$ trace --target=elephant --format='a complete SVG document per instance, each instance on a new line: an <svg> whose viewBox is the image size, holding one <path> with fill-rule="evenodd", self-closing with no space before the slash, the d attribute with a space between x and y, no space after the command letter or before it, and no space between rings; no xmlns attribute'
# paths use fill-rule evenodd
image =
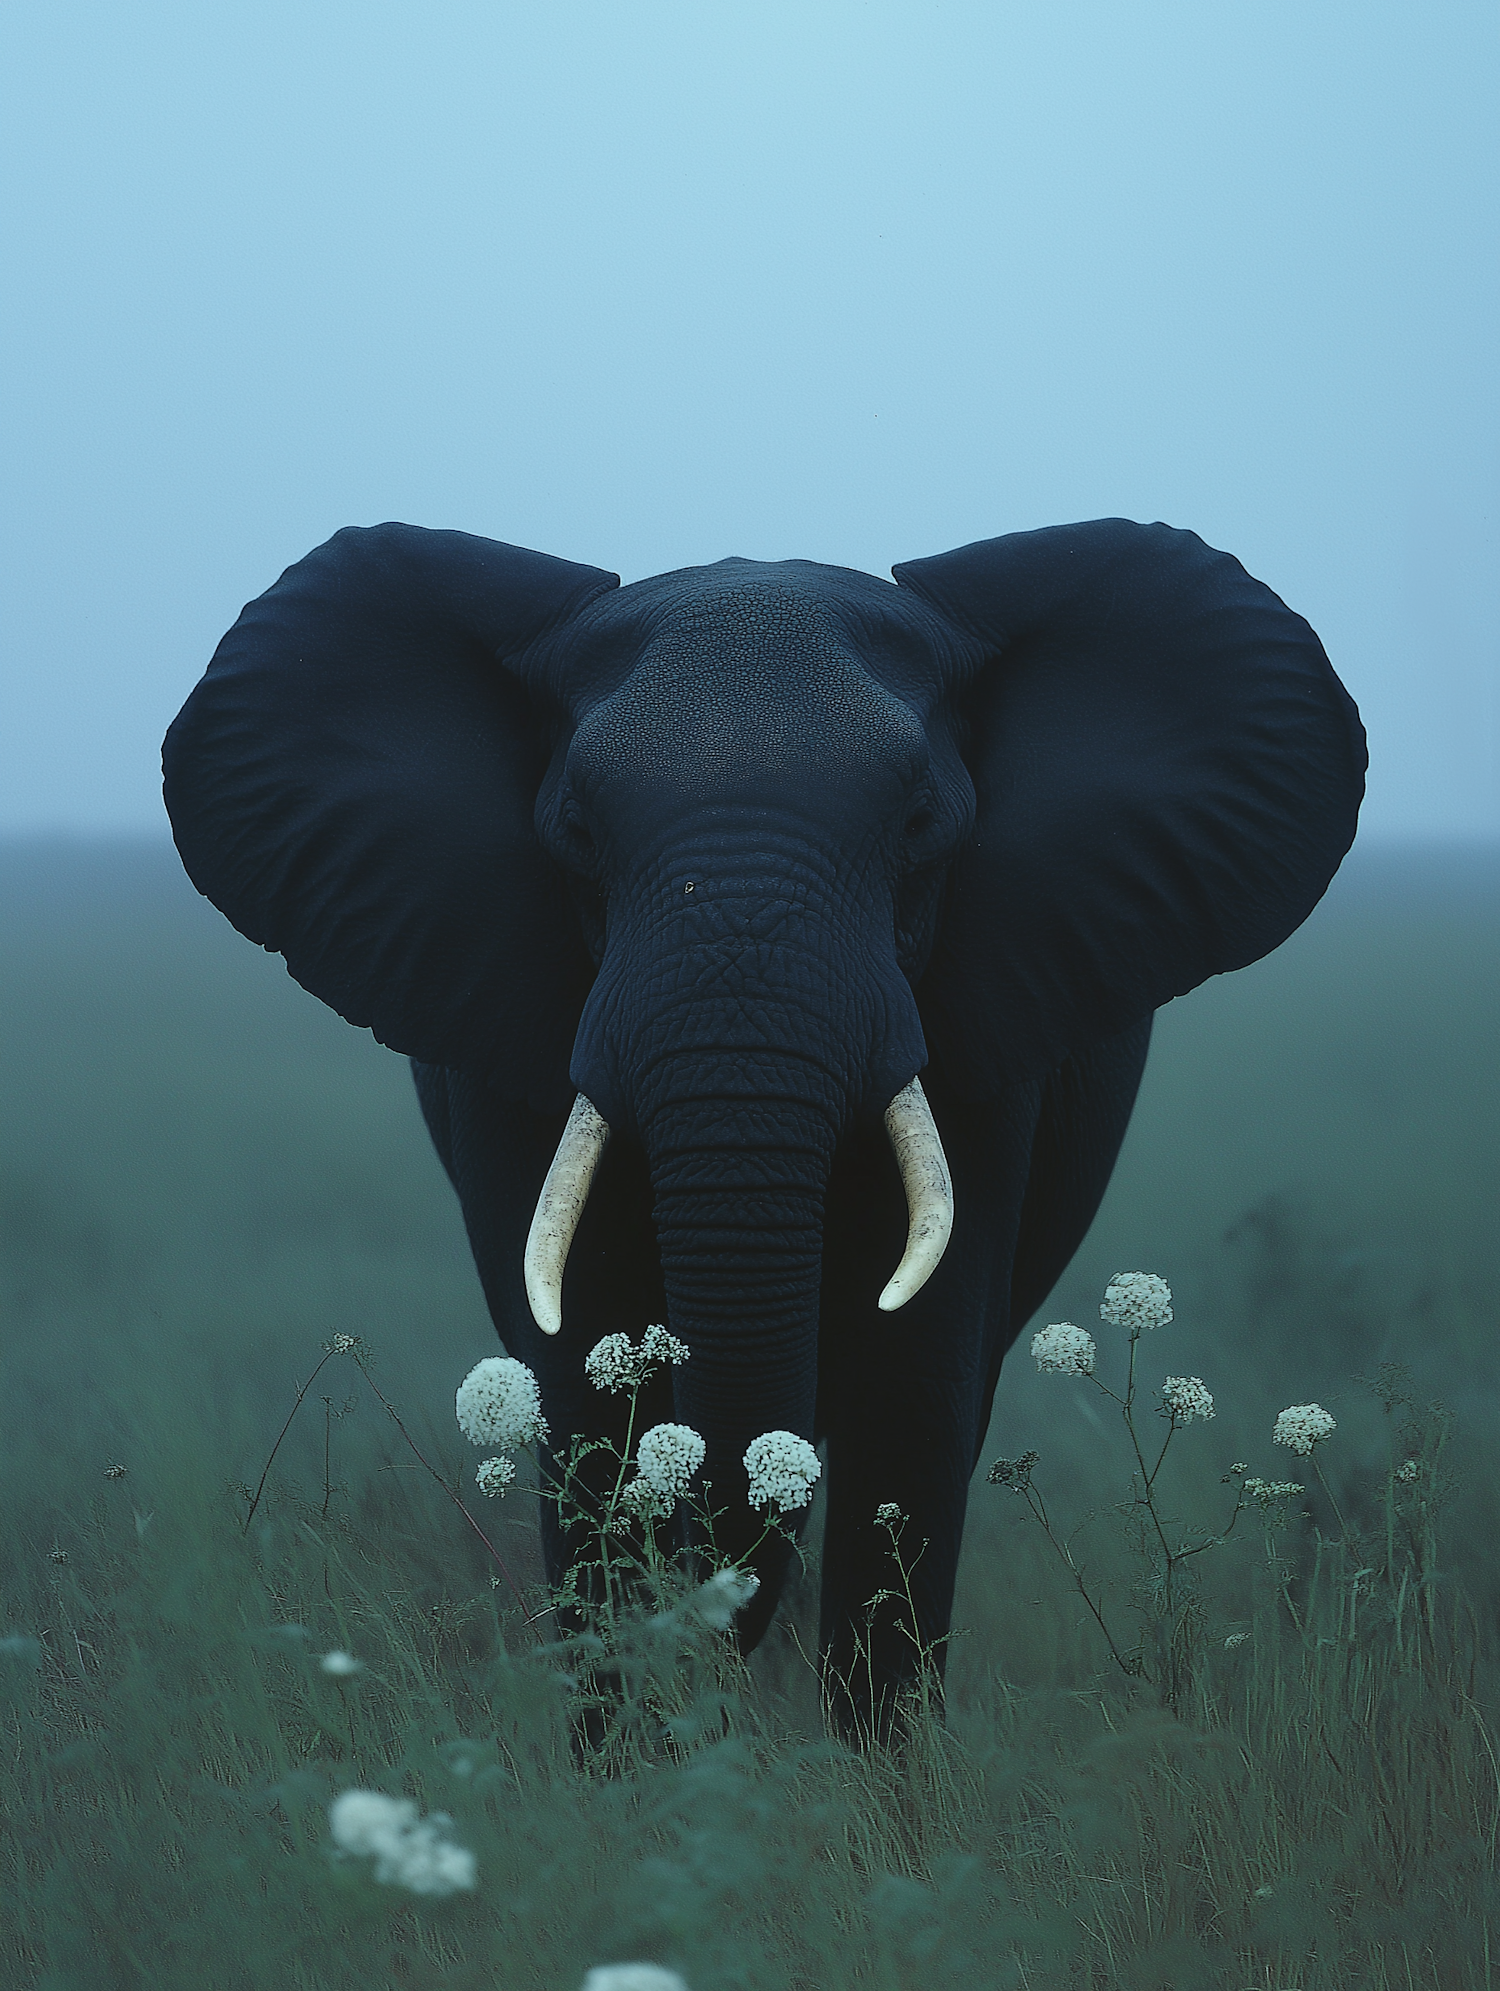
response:
<svg viewBox="0 0 1500 1991"><path fill-rule="evenodd" d="M737 1623L748 1652L774 1616L792 1548L749 1508L742 1453L757 1434L782 1430L824 1448L820 1658L836 1719L862 1734L888 1723L925 1651L940 1671L970 1484L1006 1352L1057 1282L1097 1213L1132 1111L1157 1007L1276 948L1317 904L1353 839L1367 760L1359 715L1310 626L1233 559L1182 528L1109 519L1010 533L892 568L893 580L814 561L728 559L640 580L460 532L392 523L338 531L243 610L166 736L163 786L177 846L194 885L340 1015L411 1059L425 1122L459 1198L484 1296L504 1348L536 1371L555 1447L574 1434L622 1438L623 1401L590 1387L583 1360L603 1335L664 1322L691 1358L650 1382L640 1417L685 1421L704 1438L719 1556L752 1565L761 1585ZM907 1605L891 1589L889 1503L918 1558ZM544 1500L544 1563L560 1582L578 1544Z"/></svg>

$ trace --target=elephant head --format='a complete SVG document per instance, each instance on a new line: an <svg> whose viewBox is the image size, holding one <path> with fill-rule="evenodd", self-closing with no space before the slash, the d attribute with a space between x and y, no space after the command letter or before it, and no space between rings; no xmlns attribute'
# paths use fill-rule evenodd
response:
<svg viewBox="0 0 1500 1991"><path fill-rule="evenodd" d="M340 1014L421 1063L468 1073L491 1100L569 1123L532 1224L524 1271L540 1327L569 1334L562 1262L608 1131L643 1158L670 1326L694 1351L678 1380L678 1411L706 1437L715 1484L728 1489L747 1439L774 1427L814 1436L826 1197L841 1145L885 1126L903 1167L910 1223L869 1272L869 1301L887 1309L907 1303L941 1258L950 1212L941 1140L914 1081L925 1072L948 1099L983 1105L1147 1018L1164 1001L1276 947L1319 899L1353 835L1365 757L1357 717L1310 627L1238 564L1186 531L1108 520L993 539L894 569L897 584L817 563L729 560L640 582L466 535L392 524L338 533L244 610L166 739L166 795L180 852L195 884Z"/></svg>

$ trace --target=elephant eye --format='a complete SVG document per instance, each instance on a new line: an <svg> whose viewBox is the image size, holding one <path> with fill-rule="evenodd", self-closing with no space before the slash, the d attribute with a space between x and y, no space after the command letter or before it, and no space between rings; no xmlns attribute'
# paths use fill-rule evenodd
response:
<svg viewBox="0 0 1500 1991"><path fill-rule="evenodd" d="M591 856L595 849L594 839L576 802L569 800L560 811L560 824L567 841L579 856Z"/></svg>
<svg viewBox="0 0 1500 1991"><path fill-rule="evenodd" d="M924 805L914 810L904 826L904 835L909 838L917 838L926 832L931 826L934 820L934 811L929 807Z"/></svg>

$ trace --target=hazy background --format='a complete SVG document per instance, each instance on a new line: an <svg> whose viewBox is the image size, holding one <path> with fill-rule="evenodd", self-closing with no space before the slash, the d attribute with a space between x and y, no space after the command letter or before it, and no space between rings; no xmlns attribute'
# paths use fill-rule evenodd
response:
<svg viewBox="0 0 1500 1991"><path fill-rule="evenodd" d="M161 831L156 745L240 604L338 526L390 518L464 528L624 571L625 578L725 555L804 556L872 569L1015 528L1113 513L1189 526L1234 552L1314 622L1371 727L1370 837L1500 836L1496 749L1497 179L1500 16L1487 4L1053 4L691 0L203 5L83 3L9 10L0 37L3 84L7 607L0 723L0 830Z"/></svg>
<svg viewBox="0 0 1500 1991"><path fill-rule="evenodd" d="M0 744L0 1278L10 1307L13 1402L65 1419L79 1452L128 1446L130 1418L177 1403L247 1473L317 1341L333 1327L372 1334L434 1417L446 1418L455 1376L492 1343L454 1203L423 1134L403 1064L315 1003L193 895L164 836L157 742L240 604L340 525L392 517L469 529L637 575L730 554L807 556L871 569L1010 529L1110 512L1189 525L1236 553L1312 619L1366 714L1374 762L1362 843L1314 920L1271 960L1168 1008L1111 1200L1047 1316L1087 1319L1120 1264L1160 1269L1183 1294L1181 1340L1162 1357L1240 1395L1243 1416L1325 1392L1396 1348L1476 1407L1488 1389L1500 1176L1494 990L1500 979L1500 784L1496 768L1496 180L1500 27L1488 6L710 4L186 6L12 9L0 38L6 171L8 608ZM1069 1396L1016 1361L1002 1400L1015 1442Z"/></svg>

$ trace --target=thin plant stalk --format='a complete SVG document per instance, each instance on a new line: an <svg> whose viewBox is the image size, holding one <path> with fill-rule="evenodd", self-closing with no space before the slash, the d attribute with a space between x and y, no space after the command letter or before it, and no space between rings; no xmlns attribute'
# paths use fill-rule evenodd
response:
<svg viewBox="0 0 1500 1991"><path fill-rule="evenodd" d="M361 1372L372 1391L383 1406L419 1462L442 1489L458 1510L505 1578L523 1611L529 1609L524 1593L502 1557L470 1513L455 1490L451 1488L418 1447L395 1408L361 1364Z"/></svg>
<svg viewBox="0 0 1500 1991"><path fill-rule="evenodd" d="M338 1350L330 1347L325 1352L307 1380L298 1390L290 1411L272 1447L242 1526L242 1534L247 1534L261 1500L272 1465L298 1410L321 1370Z"/></svg>

